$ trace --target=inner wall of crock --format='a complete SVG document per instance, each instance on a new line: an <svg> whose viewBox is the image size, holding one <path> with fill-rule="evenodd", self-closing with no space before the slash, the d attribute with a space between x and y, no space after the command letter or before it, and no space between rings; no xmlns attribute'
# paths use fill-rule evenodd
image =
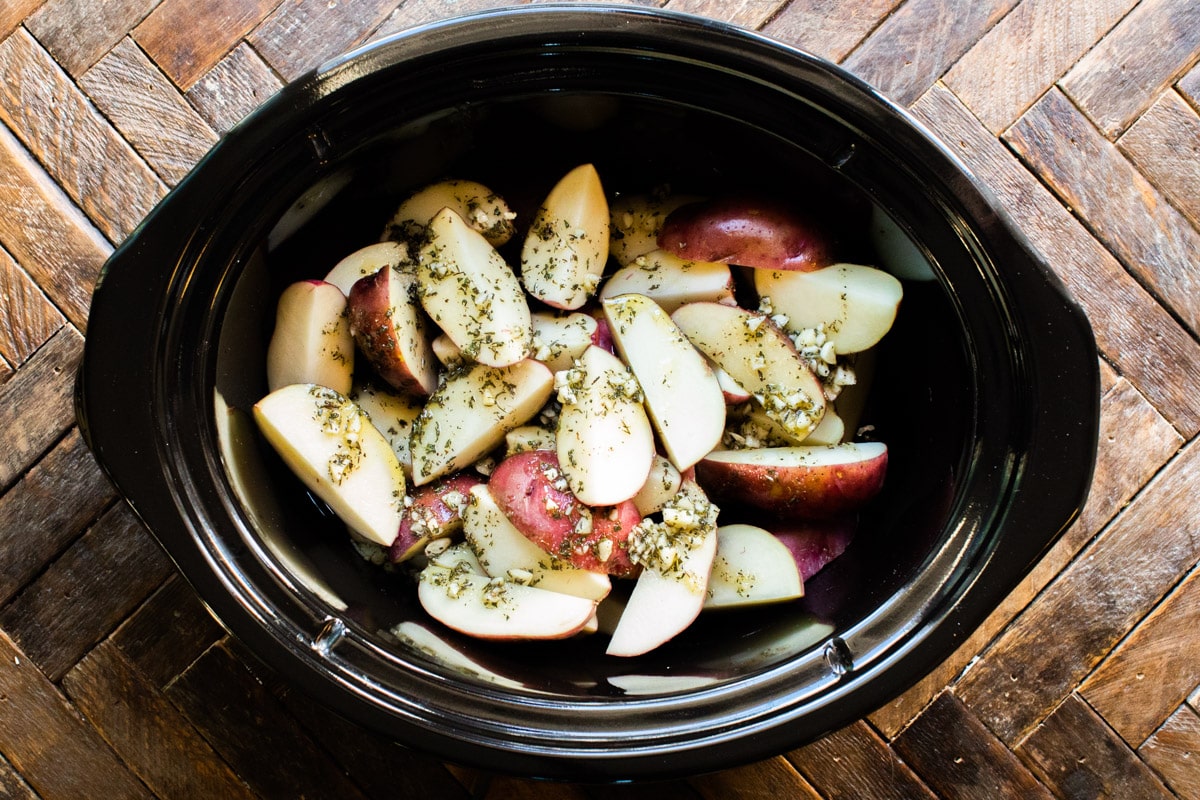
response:
<svg viewBox="0 0 1200 800"><path fill-rule="evenodd" d="M217 381L226 465L249 521L285 572L312 594L310 599L386 649L449 667L470 679L577 696L674 691L745 675L795 657L856 624L913 579L944 533L971 436L971 382L960 322L941 284L908 239L881 252L876 243L893 240L901 230L886 220L865 187L856 187L795 145L717 114L638 97L579 94L527 98L445 111L393 129L332 161L260 244L237 284L222 329ZM837 240L839 260L889 266L904 278L905 298L896 325L875 354L871 388L860 425L890 447L890 468L885 490L861 515L857 536L845 554L807 583L804 601L703 615L689 630L655 652L634 660L606 657L603 635L548 643L476 641L443 629L420 609L411 575L366 562L338 521L295 480L253 428L248 408L265 393L265 348L271 332L276 298L287 282L323 276L341 257L376 240L407 190L446 176L479 180L506 197L521 219L528 219L555 180L571 167L595 162L609 192L637 192L667 185L674 191L710 194L749 188L774 192L823 213ZM510 245L504 252L511 264L518 261Z"/></svg>

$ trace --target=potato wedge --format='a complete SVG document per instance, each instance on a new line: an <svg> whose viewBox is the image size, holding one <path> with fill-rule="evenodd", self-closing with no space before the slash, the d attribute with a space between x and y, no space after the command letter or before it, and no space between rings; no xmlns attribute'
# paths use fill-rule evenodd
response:
<svg viewBox="0 0 1200 800"><path fill-rule="evenodd" d="M524 241L521 258L521 280L529 294L554 308L572 310L580 308L596 291L607 261L610 225L608 205L598 173L592 164L584 164L572 170L554 186L537 212Z"/></svg>

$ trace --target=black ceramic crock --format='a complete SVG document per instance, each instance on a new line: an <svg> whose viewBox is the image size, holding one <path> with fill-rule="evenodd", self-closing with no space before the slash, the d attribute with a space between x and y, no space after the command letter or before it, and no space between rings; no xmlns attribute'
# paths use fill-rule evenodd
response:
<svg viewBox="0 0 1200 800"><path fill-rule="evenodd" d="M779 753L868 714L923 676L968 636L1078 514L1090 482L1097 438L1098 378L1094 341L1082 312L965 167L908 116L836 66L750 33L658 10L569 4L492 12L417 29L351 53L292 83L224 138L111 257L96 288L78 386L79 423L100 462L218 619L288 680L352 720L444 759L514 774L595 781L666 777L715 770ZM293 279L321 276L339 257L375 239L404 190L446 175L482 180L526 210L568 166L594 161L611 189L641 190L663 181L684 192L758 186L811 205L846 209L830 219L850 253L872 259L888 236L902 240L882 261L905 274L906 296L895 328L880 348L865 421L891 451L887 488L862 515L858 535L845 555L811 581L803 603L708 616L659 651L633 660L605 657L600 637L544 644L479 642L460 638L427 621L404 578L367 563L257 437L245 411L265 392L264 353L279 288ZM885 240L862 237L874 224Z"/></svg>

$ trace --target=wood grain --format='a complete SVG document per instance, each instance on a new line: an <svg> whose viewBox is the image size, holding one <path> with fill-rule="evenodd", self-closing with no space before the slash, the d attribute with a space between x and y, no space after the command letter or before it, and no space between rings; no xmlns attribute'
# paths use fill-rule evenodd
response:
<svg viewBox="0 0 1200 800"><path fill-rule="evenodd" d="M46 0L8 0L0 5L0 39L4 38L21 25L23 21L43 4Z"/></svg>
<svg viewBox="0 0 1200 800"><path fill-rule="evenodd" d="M1157 101L1120 138L1117 143L1121 151L1196 228L1200 229L1200 162L1200 114L1177 92L1169 90L1162 92Z"/></svg>
<svg viewBox="0 0 1200 800"><path fill-rule="evenodd" d="M1106 137L1113 139L1127 128L1148 107L1149 103L1188 69L1200 55L1200 5L1192 0L1143 0L1095 47L1080 59L1061 81L1060 86Z"/></svg>
<svg viewBox="0 0 1200 800"><path fill-rule="evenodd" d="M66 323L62 314L48 299L37 284L16 262L8 252L0 248L0 298L5 299L0 305L0 355L9 365L20 366L48 339Z"/></svg>
<svg viewBox="0 0 1200 800"><path fill-rule="evenodd" d="M162 183L87 100L82 93L42 47L25 31L17 31L0 45L0 119L16 133L70 197L111 241L120 242L143 218L166 191Z"/></svg>
<svg viewBox="0 0 1200 800"><path fill-rule="evenodd" d="M1096 0L1088 3L1066 4L1056 0L1026 0L1019 4L947 71L944 82L976 115L992 133L997 134L1006 129L1136 4L1137 0Z"/></svg>
<svg viewBox="0 0 1200 800"><path fill-rule="evenodd" d="M870 83L895 102L907 106L914 102L990 29L1014 7L1020 0L981 0L969 3L950 3L943 0L909 0L898 7L842 62L843 66Z"/></svg>
<svg viewBox="0 0 1200 800"><path fill-rule="evenodd" d="M1116 147L1103 138L1060 91L1052 89L1004 136L1019 154L1076 212L1086 218L1098 237L1157 295L1177 312L1195 333L1200 331L1200 272L1178 268L1200 247L1200 235L1174 207L1164 201L1156 189L1120 155Z"/></svg>
<svg viewBox="0 0 1200 800"><path fill-rule="evenodd" d="M33 35L54 57L58 64L72 76L77 77L94 64L125 36L128 30L142 20L157 4L158 0L47 0L38 11L29 16L26 26Z"/></svg>
<svg viewBox="0 0 1200 800"><path fill-rule="evenodd" d="M1182 706L1139 750L1139 754L1150 766L1156 770L1170 788L1182 798L1200 797L1200 769L1197 765L1197 760L1200 756L1200 714L1188 706Z"/></svg>
<svg viewBox="0 0 1200 800"><path fill-rule="evenodd" d="M331 3L326 0L294 0L281 4L246 39L271 67L286 80L292 80L326 60L350 49L367 38L389 15L396 7L396 0L360 0L354 3Z"/></svg>
<svg viewBox="0 0 1200 800"><path fill-rule="evenodd" d="M163 689L224 635L224 631L212 617L191 588L181 577L175 576L164 584L113 633L111 640L148 681L158 689Z"/></svg>
<svg viewBox="0 0 1200 800"><path fill-rule="evenodd" d="M1137 756L1124 741L1105 725L1105 721L1076 695L1071 694L1015 751L1057 795L1062 797L1169 798L1170 794L1154 774Z"/></svg>
<svg viewBox="0 0 1200 800"><path fill-rule="evenodd" d="M217 134L224 134L281 88L283 84L271 69L252 48L242 42L191 87L187 94L189 100Z"/></svg>
<svg viewBox="0 0 1200 800"><path fill-rule="evenodd" d="M1186 438L1200 432L1200 345L1185 331L1056 198L1003 145L988 133L958 99L943 86L935 86L912 107L916 116L931 127L996 194L1092 319L1103 319L1105 324L1094 326L1097 342L1105 355ZM1162 368L1163 362L1173 365L1169 371Z"/></svg>
<svg viewBox="0 0 1200 800"><path fill-rule="evenodd" d="M119 42L98 62L79 78L79 84L120 132L168 185L177 184L216 141L217 136L135 43L127 37Z"/></svg>
<svg viewBox="0 0 1200 800"><path fill-rule="evenodd" d="M1195 108L1200 109L1200 64L1197 64L1185 75L1180 79L1176 86L1177 89Z"/></svg>
<svg viewBox="0 0 1200 800"><path fill-rule="evenodd" d="M869 797L878 800L930 800L935 796L928 788L866 722L860 721L834 732L811 744L787 754L787 758L825 798L832 800L850 800Z"/></svg>
<svg viewBox="0 0 1200 800"><path fill-rule="evenodd" d="M714 774L702 781L692 780L692 786L704 800L761 800L780 797L797 798L819 798L820 794L785 759L777 758L748 765Z"/></svg>
<svg viewBox="0 0 1200 800"><path fill-rule="evenodd" d="M840 62L895 8L900 4L900 0L817 0L817 2L788 5L762 29L767 34L835 62Z"/></svg>
<svg viewBox="0 0 1200 800"><path fill-rule="evenodd" d="M227 53L269 13L279 4L280 0L163 0L153 12L133 30L132 36L151 58L181 90L187 90Z"/></svg>
<svg viewBox="0 0 1200 800"><path fill-rule="evenodd" d="M760 27L770 20L781 8L787 5L787 0L669 0L663 7L669 10L701 15L739 26L752 29Z"/></svg>

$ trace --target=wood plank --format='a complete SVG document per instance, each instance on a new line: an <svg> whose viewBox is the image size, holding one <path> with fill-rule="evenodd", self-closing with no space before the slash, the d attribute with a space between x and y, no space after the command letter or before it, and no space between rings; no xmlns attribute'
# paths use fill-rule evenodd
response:
<svg viewBox="0 0 1200 800"><path fill-rule="evenodd" d="M699 796L693 788L684 780L673 780L664 782L609 785L590 785L585 788L588 797L592 800L698 800Z"/></svg>
<svg viewBox="0 0 1200 800"><path fill-rule="evenodd" d="M101 266L111 252L112 247L45 172L5 126L0 124L0 203L6 212L0 216L0 242L24 268L72 323L81 329L85 328L92 289Z"/></svg>
<svg viewBox="0 0 1200 800"><path fill-rule="evenodd" d="M1183 97L1194 107L1200 110L1200 64L1197 64L1185 75L1177 83L1176 88Z"/></svg>
<svg viewBox="0 0 1200 800"><path fill-rule="evenodd" d="M471 796L480 800L587 800L587 796L582 787L569 784L540 782L504 775L493 775L483 772L473 784Z"/></svg>
<svg viewBox="0 0 1200 800"><path fill-rule="evenodd" d="M38 9L46 0L7 0L0 4L0 39L4 38L21 25L24 20Z"/></svg>
<svg viewBox="0 0 1200 800"><path fill-rule="evenodd" d="M1060 82L1061 87L1106 137L1113 139L1132 124L1165 88L1176 81L1200 55L1200 5L1193 0L1142 0L1123 20L1072 68Z"/></svg>
<svg viewBox="0 0 1200 800"><path fill-rule="evenodd" d="M1117 143L1120 150L1196 227L1200 228L1200 159L1200 116L1176 91L1168 90L1121 136Z"/></svg>
<svg viewBox="0 0 1200 800"><path fill-rule="evenodd" d="M224 56L271 11L280 4L281 0L163 0L152 13L132 31L133 38L180 89L186 91Z"/></svg>
<svg viewBox="0 0 1200 800"><path fill-rule="evenodd" d="M975 114L991 132L997 134L1006 129L1136 4L1138 0L1092 0L1065 3L1060 0L1024 0L951 67L943 81Z"/></svg>
<svg viewBox="0 0 1200 800"><path fill-rule="evenodd" d="M1099 237L1128 267L1177 313L1196 332L1200 332L1200 274L1178 267L1191 262L1200 251L1200 235L1174 207L1165 202L1153 186L1090 124L1058 89L1052 89L1003 137Z"/></svg>
<svg viewBox="0 0 1200 800"><path fill-rule="evenodd" d="M27 469L74 424L74 378L82 355L83 339L74 328L68 326L63 328L41 347L14 377L0 386L0 429L6 432L5 448L0 449L0 488L5 487Z"/></svg>
<svg viewBox="0 0 1200 800"><path fill-rule="evenodd" d="M281 5L247 36L247 40L271 67L286 80L293 80L309 70L365 41L396 7L396 0L360 0L354 3L330 3L326 0L295 0Z"/></svg>
<svg viewBox="0 0 1200 800"><path fill-rule="evenodd" d="M761 27L773 17L783 6L787 5L787 0L670 0L664 6L667 10L700 15L752 30Z"/></svg>
<svg viewBox="0 0 1200 800"><path fill-rule="evenodd" d="M63 677L62 686L70 698L113 748L157 797L163 799L219 798L233 800L252 800L256 797L215 753L175 707L126 660L116 646L106 640Z"/></svg>
<svg viewBox="0 0 1200 800"><path fill-rule="evenodd" d="M40 288L4 249L0 247L0 298L5 299L0 305L0 357L10 364L19 366L66 323L61 313L49 300Z"/></svg>
<svg viewBox="0 0 1200 800"><path fill-rule="evenodd" d="M952 655L909 690L871 715L870 720L889 738L893 737L946 686L954 682L980 652L1007 626L1110 520L1114 518L1179 448L1183 439L1127 381L1119 378L1114 387L1103 395L1097 460L1090 494L1080 517L1022 581ZM1139 447L1128 447L1128 441L1138 441Z"/></svg>
<svg viewBox="0 0 1200 800"><path fill-rule="evenodd" d="M1114 734L1105 721L1075 694L1071 694L1015 751L1050 789L1061 797L1168 798L1172 795L1120 737Z"/></svg>
<svg viewBox="0 0 1200 800"><path fill-rule="evenodd" d="M26 27L70 75L77 77L94 64L125 36L126 32L154 8L159 0L49 0L26 20Z"/></svg>
<svg viewBox="0 0 1200 800"><path fill-rule="evenodd" d="M900 0L817 0L809 3L792 3L762 28L764 33L835 62L840 62L894 9L900 4Z"/></svg>
<svg viewBox="0 0 1200 800"><path fill-rule="evenodd" d="M969 3L948 2L944 0L911 0L901 5L846 58L842 65L877 88L893 101L906 106L914 102L992 27L1017 4L1020 0L979 0Z"/></svg>
<svg viewBox="0 0 1200 800"><path fill-rule="evenodd" d="M1200 642L1195 635L1200 629L1200 572L1194 570L1121 644L1083 683L1078 691L1121 737L1136 748L1184 702L1200 680Z"/></svg>
<svg viewBox="0 0 1200 800"><path fill-rule="evenodd" d="M211 648L166 689L166 695L178 706L214 749L253 790L264 797L335 797L349 800L365 797L343 772L299 728L295 720L286 713L279 703L230 652L225 646L219 644Z"/></svg>
<svg viewBox="0 0 1200 800"><path fill-rule="evenodd" d="M443 764L430 757L403 747L385 737L356 726L299 692L287 688L280 696L285 708L298 720L312 738L329 752L347 773L354 776L368 795L379 798L400 797L436 797L440 800L464 800L471 796Z"/></svg>
<svg viewBox="0 0 1200 800"><path fill-rule="evenodd" d="M36 794L20 775L4 757L0 754L0 796L8 800L39 800Z"/></svg>
<svg viewBox="0 0 1200 800"><path fill-rule="evenodd" d="M403 30L450 16L446 7L432 2L401 2L369 38L374 39L394 34ZM498 0L457 0L454 4L454 14L467 14L508 5L525 5L530 0L514 0L510 3L505 3Z"/></svg>
<svg viewBox="0 0 1200 800"><path fill-rule="evenodd" d="M219 134L224 134L282 87L282 82L254 50L243 42L236 47L188 90L187 97L212 128Z"/></svg>
<svg viewBox="0 0 1200 800"><path fill-rule="evenodd" d="M115 493L76 431L72 431L26 475L0 498L0 561L5 567L0 573L0 606L23 588L25 584L74 540L114 497ZM68 496L71 502L62 502Z"/></svg>
<svg viewBox="0 0 1200 800"><path fill-rule="evenodd" d="M940 695L892 744L897 752L926 782L938 796L959 798L963 800L989 800L1002 797L1050 798L1051 794L985 726L969 712L955 696L947 691Z"/></svg>
<svg viewBox="0 0 1200 800"><path fill-rule="evenodd" d="M164 688L223 636L224 631L203 605L195 593L182 577L175 575L160 588L112 634L111 639L129 661L158 689Z"/></svg>
<svg viewBox="0 0 1200 800"><path fill-rule="evenodd" d="M1164 780L1168 786L1182 798L1200 798L1200 770L1197 766L1197 760L1200 756L1200 714L1187 706L1182 706L1164 725L1139 748L1139 754Z"/></svg>
<svg viewBox="0 0 1200 800"><path fill-rule="evenodd" d="M4 724L0 725L0 751L43 800L73 800L95 796L97 787L102 787L105 800L124 798L149 800L150 796L143 786L118 759L92 727L85 722L54 686L20 650L0 630L0 692L4 705Z"/></svg>
<svg viewBox="0 0 1200 800"><path fill-rule="evenodd" d="M834 800L851 800L869 797L878 800L931 800L935 796L869 725L861 720L830 734L811 744L786 754L786 758L809 780L822 796Z"/></svg>
<svg viewBox="0 0 1200 800"><path fill-rule="evenodd" d="M1006 744L1019 741L1058 704L1171 588L1181 572L1190 568L1200 556L1200 520L1194 512L1195 487L1200 479L1200 447L1193 442L1143 489L1139 498L1109 525L1076 561L1072 562L963 677L955 692ZM1088 620L1088 625L1078 625L1079 618Z"/></svg>
<svg viewBox="0 0 1200 800"><path fill-rule="evenodd" d="M58 680L93 646L107 634L172 572L171 563L127 505L115 504L103 517L0 613L0 626L53 682Z"/></svg>
<svg viewBox="0 0 1200 800"><path fill-rule="evenodd" d="M708 775L701 779L693 779L689 782L699 795L707 800L753 800L786 797L790 800L802 798L820 798L820 795L784 757L777 757Z"/></svg>
<svg viewBox="0 0 1200 800"><path fill-rule="evenodd" d="M168 185L177 184L216 142L218 137L131 39L125 38L79 79L79 84L123 135Z"/></svg>
<svg viewBox="0 0 1200 800"><path fill-rule="evenodd" d="M1156 407L1187 439L1200 431L1200 348L1192 336L1179 325L1049 191L1026 169L1005 146L989 134L954 95L941 85L932 88L913 108L918 118L930 126L996 195L1091 318L1103 321L1093 326L1100 350ZM1164 371L1164 363L1173 365Z"/></svg>
<svg viewBox="0 0 1200 800"><path fill-rule="evenodd" d="M0 118L16 133L73 200L109 239L117 243L130 233L166 191L162 183L90 103L45 50L23 29L0 44L0 73L6 77L0 85Z"/></svg>

